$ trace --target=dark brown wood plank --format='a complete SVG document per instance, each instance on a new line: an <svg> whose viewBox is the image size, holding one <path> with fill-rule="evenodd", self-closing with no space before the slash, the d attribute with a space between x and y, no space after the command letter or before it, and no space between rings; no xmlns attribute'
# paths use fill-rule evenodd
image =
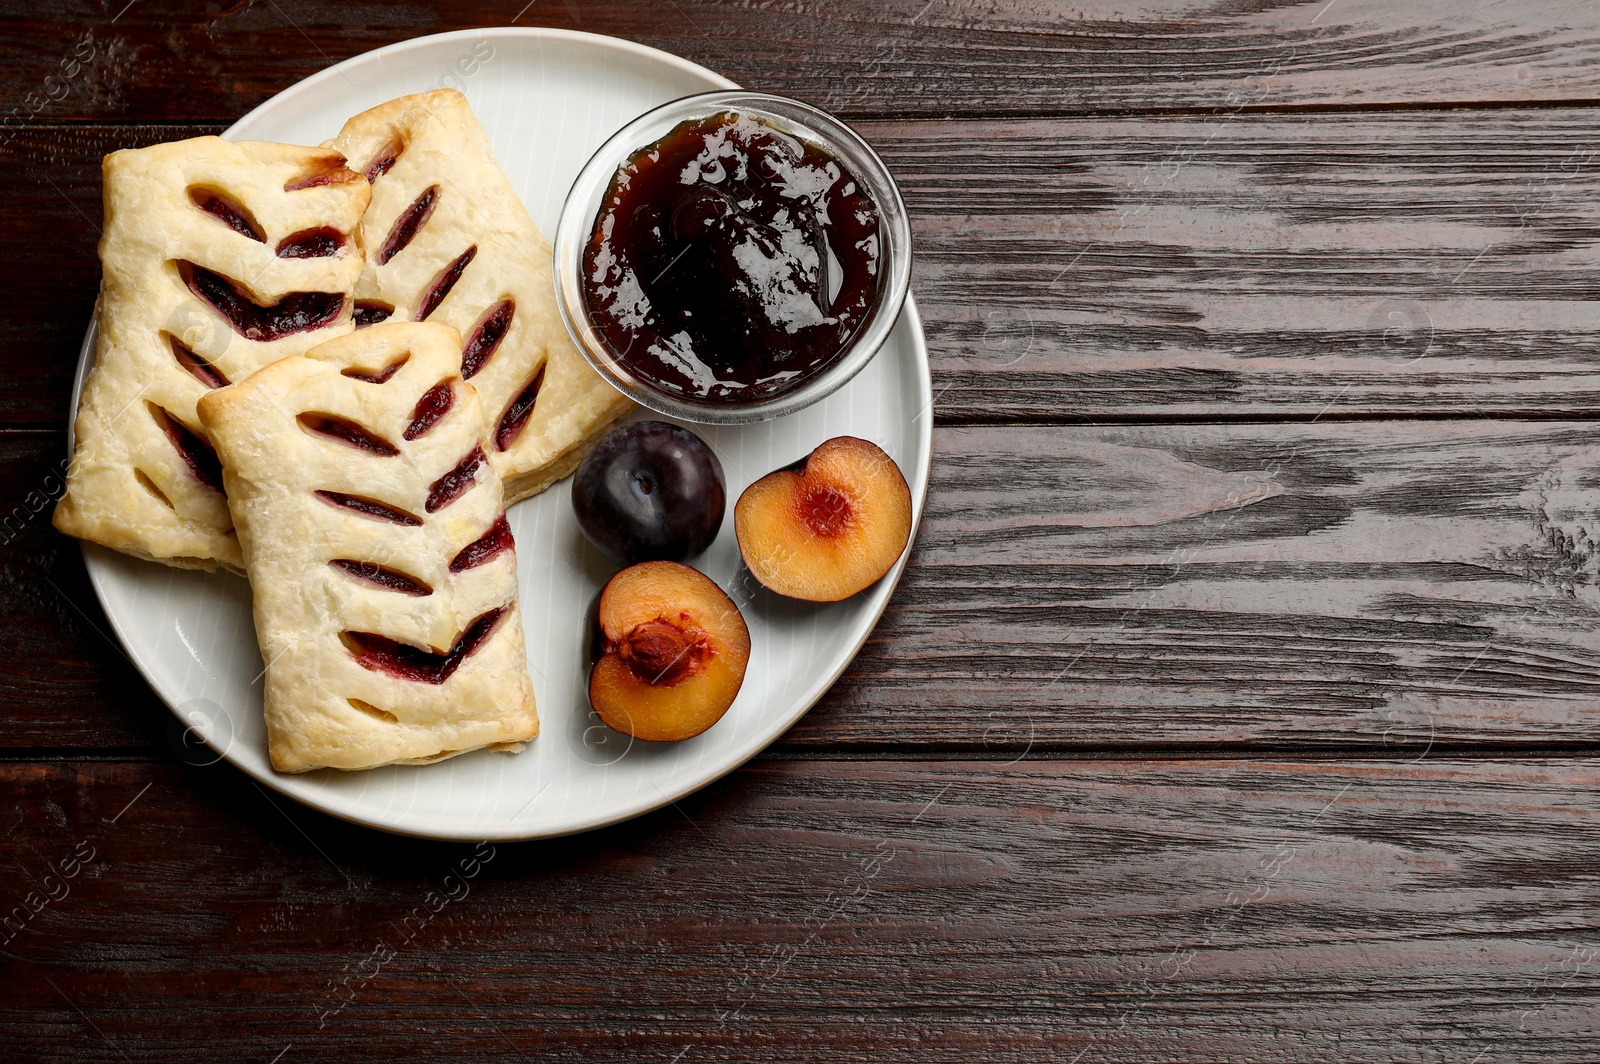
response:
<svg viewBox="0 0 1600 1064"><path fill-rule="evenodd" d="M0 642L0 749L153 748L163 743L169 714L120 649L90 587L77 543L55 532L49 521L52 508L64 487L65 433L0 432L0 617L4 618L5 637Z"/></svg>
<svg viewBox="0 0 1600 1064"><path fill-rule="evenodd" d="M1587 0L1437 0L1403 5L1359 0L1309 0L1273 5L1221 3L1214 0L1153 0L1135 6L1007 0L976 6L949 0L848 0L835 4L709 2L705 0L565 0L523 6L520 0L346 4L320 0L187 4L169 0L109 0L47 0L11 6L4 19L7 48L0 56L0 110L25 119L231 120L279 90L335 62L370 49L433 32L502 24L548 25L625 37L685 55L752 87L793 95L848 114L1025 114L1179 108L1225 113L1248 107L1442 104L1478 101L1570 101L1600 98L1600 13Z"/></svg>
<svg viewBox="0 0 1600 1064"><path fill-rule="evenodd" d="M912 565L875 634L836 688L784 741L786 750L838 747L1008 752L1181 744L1282 744L1325 749L1351 743L1402 754L1441 744L1600 744L1600 493L1600 435L1591 424L1467 422L939 429L933 482ZM75 549L36 518L8 546L0 613L12 618L13 638L0 646L0 748L164 746L168 718L99 630L109 630L84 582ZM0 436L12 449L0 486L13 506L59 463L60 437L35 433Z"/></svg>
<svg viewBox="0 0 1600 1064"><path fill-rule="evenodd" d="M1244 417L1516 413L1593 415L1600 410L1595 301L1600 295L1600 166L1589 136L1600 111L1086 121L867 124L907 192L919 247L915 288L927 323L940 417L949 420L1075 419L1234 415Z"/></svg>
<svg viewBox="0 0 1600 1064"><path fill-rule="evenodd" d="M930 343L942 421L1236 416L1243 417L1510 413L1583 417L1600 415L1600 370L1596 370L1600 169L1589 139L1600 109L1361 117L869 123L863 127L901 177L912 212L918 253L915 282ZM57 426L64 420L72 372L98 280L99 158L110 149L193 135L193 127L34 127L18 139L30 156L51 159L51 167L0 168L0 200L12 204L0 227L0 270L15 294L0 310L0 424Z"/></svg>
<svg viewBox="0 0 1600 1064"><path fill-rule="evenodd" d="M372 834L268 798L231 770L132 764L0 766L0 805L8 810L6 904L29 909L0 949L0 1046L15 1060L399 1059L419 1052L473 1060L985 1061L1592 1061L1600 1051L1595 888L1600 875L1600 762L1527 763L1046 762L1001 767L984 762L763 762L646 819L571 840L481 849Z"/></svg>
<svg viewBox="0 0 1600 1064"><path fill-rule="evenodd" d="M96 250L102 221L100 159L110 151L219 131L221 127L202 128L131 126L79 129L35 125L18 135L9 147L31 162L0 166L0 275L6 279L7 297L0 305L0 380L0 425L65 426L69 413L71 383L100 282Z"/></svg>
<svg viewBox="0 0 1600 1064"><path fill-rule="evenodd" d="M802 721L790 741L985 744L996 750L1057 743L1364 742L1416 749L1443 742L1600 741L1600 492L1600 437L1592 424L1447 422L1032 429L948 429L937 432L934 477L915 561L877 633L823 708Z"/></svg>

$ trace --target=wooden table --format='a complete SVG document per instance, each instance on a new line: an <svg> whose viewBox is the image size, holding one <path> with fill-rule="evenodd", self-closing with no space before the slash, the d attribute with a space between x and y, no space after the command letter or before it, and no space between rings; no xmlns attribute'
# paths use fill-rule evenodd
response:
<svg viewBox="0 0 1600 1064"><path fill-rule="evenodd" d="M0 615L0 855L0 1056L16 1060L279 1061L440 1056L537 1061L1593 1061L1600 1058L1600 229L1600 6L1586 0L1028 2L599 0L371 3L13 0L3 6L0 303ZM418 842L357 829L271 796L230 767L183 764L174 723L109 637L77 552L45 519L60 484L69 383L97 282L98 159L108 150L210 132L330 61L423 33L512 22L616 34L686 55L751 86L804 98L853 119L900 176L913 218L937 398L933 487L911 567L876 635L832 694L766 756L658 815L574 839L488 848Z"/></svg>

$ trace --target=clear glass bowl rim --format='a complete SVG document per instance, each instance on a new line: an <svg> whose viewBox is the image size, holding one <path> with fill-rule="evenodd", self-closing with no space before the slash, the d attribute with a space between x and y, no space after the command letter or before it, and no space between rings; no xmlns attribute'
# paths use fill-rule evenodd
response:
<svg viewBox="0 0 1600 1064"><path fill-rule="evenodd" d="M773 419L803 409L836 392L861 371L883 347L898 320L909 290L912 259L909 220L900 191L884 162L857 132L839 119L804 102L778 95L740 90L719 90L677 98L632 120L607 139L582 168L567 195L559 219L554 242L554 274L557 306L570 337L590 365L614 386L647 409L693 423L740 424ZM790 390L750 403L695 401L677 397L634 375L629 367L614 356L588 320L581 287L582 253L606 190L618 167L638 150L655 141L682 122L723 111L735 111L759 117L787 133L812 141L840 158L867 187L880 212L881 267L885 279L880 300L845 352L819 373Z"/></svg>

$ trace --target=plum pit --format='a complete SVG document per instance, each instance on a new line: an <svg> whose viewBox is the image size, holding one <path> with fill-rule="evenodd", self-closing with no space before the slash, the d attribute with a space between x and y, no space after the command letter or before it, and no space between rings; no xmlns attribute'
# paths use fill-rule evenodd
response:
<svg viewBox="0 0 1600 1064"><path fill-rule="evenodd" d="M714 582L691 567L670 561L647 561L620 571L605 587L596 606L590 645L593 659L589 683L590 704L607 725L641 740L680 741L704 732L727 712L742 685L750 650L749 631L738 609Z"/></svg>
<svg viewBox="0 0 1600 1064"><path fill-rule="evenodd" d="M696 628L687 628L662 618L637 625L624 636L619 645L619 654L635 677L653 686L671 686L697 671L704 653L704 632ZM687 614L680 615L681 621L687 621Z"/></svg>

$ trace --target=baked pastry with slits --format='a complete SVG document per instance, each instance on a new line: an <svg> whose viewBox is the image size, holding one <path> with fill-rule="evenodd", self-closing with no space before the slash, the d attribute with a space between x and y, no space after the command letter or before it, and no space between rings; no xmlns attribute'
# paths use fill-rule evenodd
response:
<svg viewBox="0 0 1600 1064"><path fill-rule="evenodd" d="M359 229L368 260L357 287L357 325L384 319L441 321L462 333L461 374L478 389L492 422L490 457L505 480L508 501L533 496L572 471L594 441L633 405L592 370L569 339L555 305L551 250L493 157L486 134L460 92L441 90L395 99L352 118L329 146L344 154L372 183L372 200Z"/></svg>
<svg viewBox="0 0 1600 1064"><path fill-rule="evenodd" d="M200 396L352 328L353 291L364 259L353 232L370 198L369 184L330 149L201 138L112 153L103 161L105 222L99 249L103 267L95 360L77 411L75 450L53 522L63 532L128 553L182 567L239 569L242 564L213 450L195 414Z"/></svg>
<svg viewBox="0 0 1600 1064"><path fill-rule="evenodd" d="M505 515L501 482L487 459L488 426L475 389L460 378L460 334L438 324L394 323L372 327L278 362L238 384L203 397L199 416L216 445L252 588L256 628L266 666L264 704L271 761L282 772L433 762L477 748L519 743L537 735L538 725L518 606L514 546Z"/></svg>

